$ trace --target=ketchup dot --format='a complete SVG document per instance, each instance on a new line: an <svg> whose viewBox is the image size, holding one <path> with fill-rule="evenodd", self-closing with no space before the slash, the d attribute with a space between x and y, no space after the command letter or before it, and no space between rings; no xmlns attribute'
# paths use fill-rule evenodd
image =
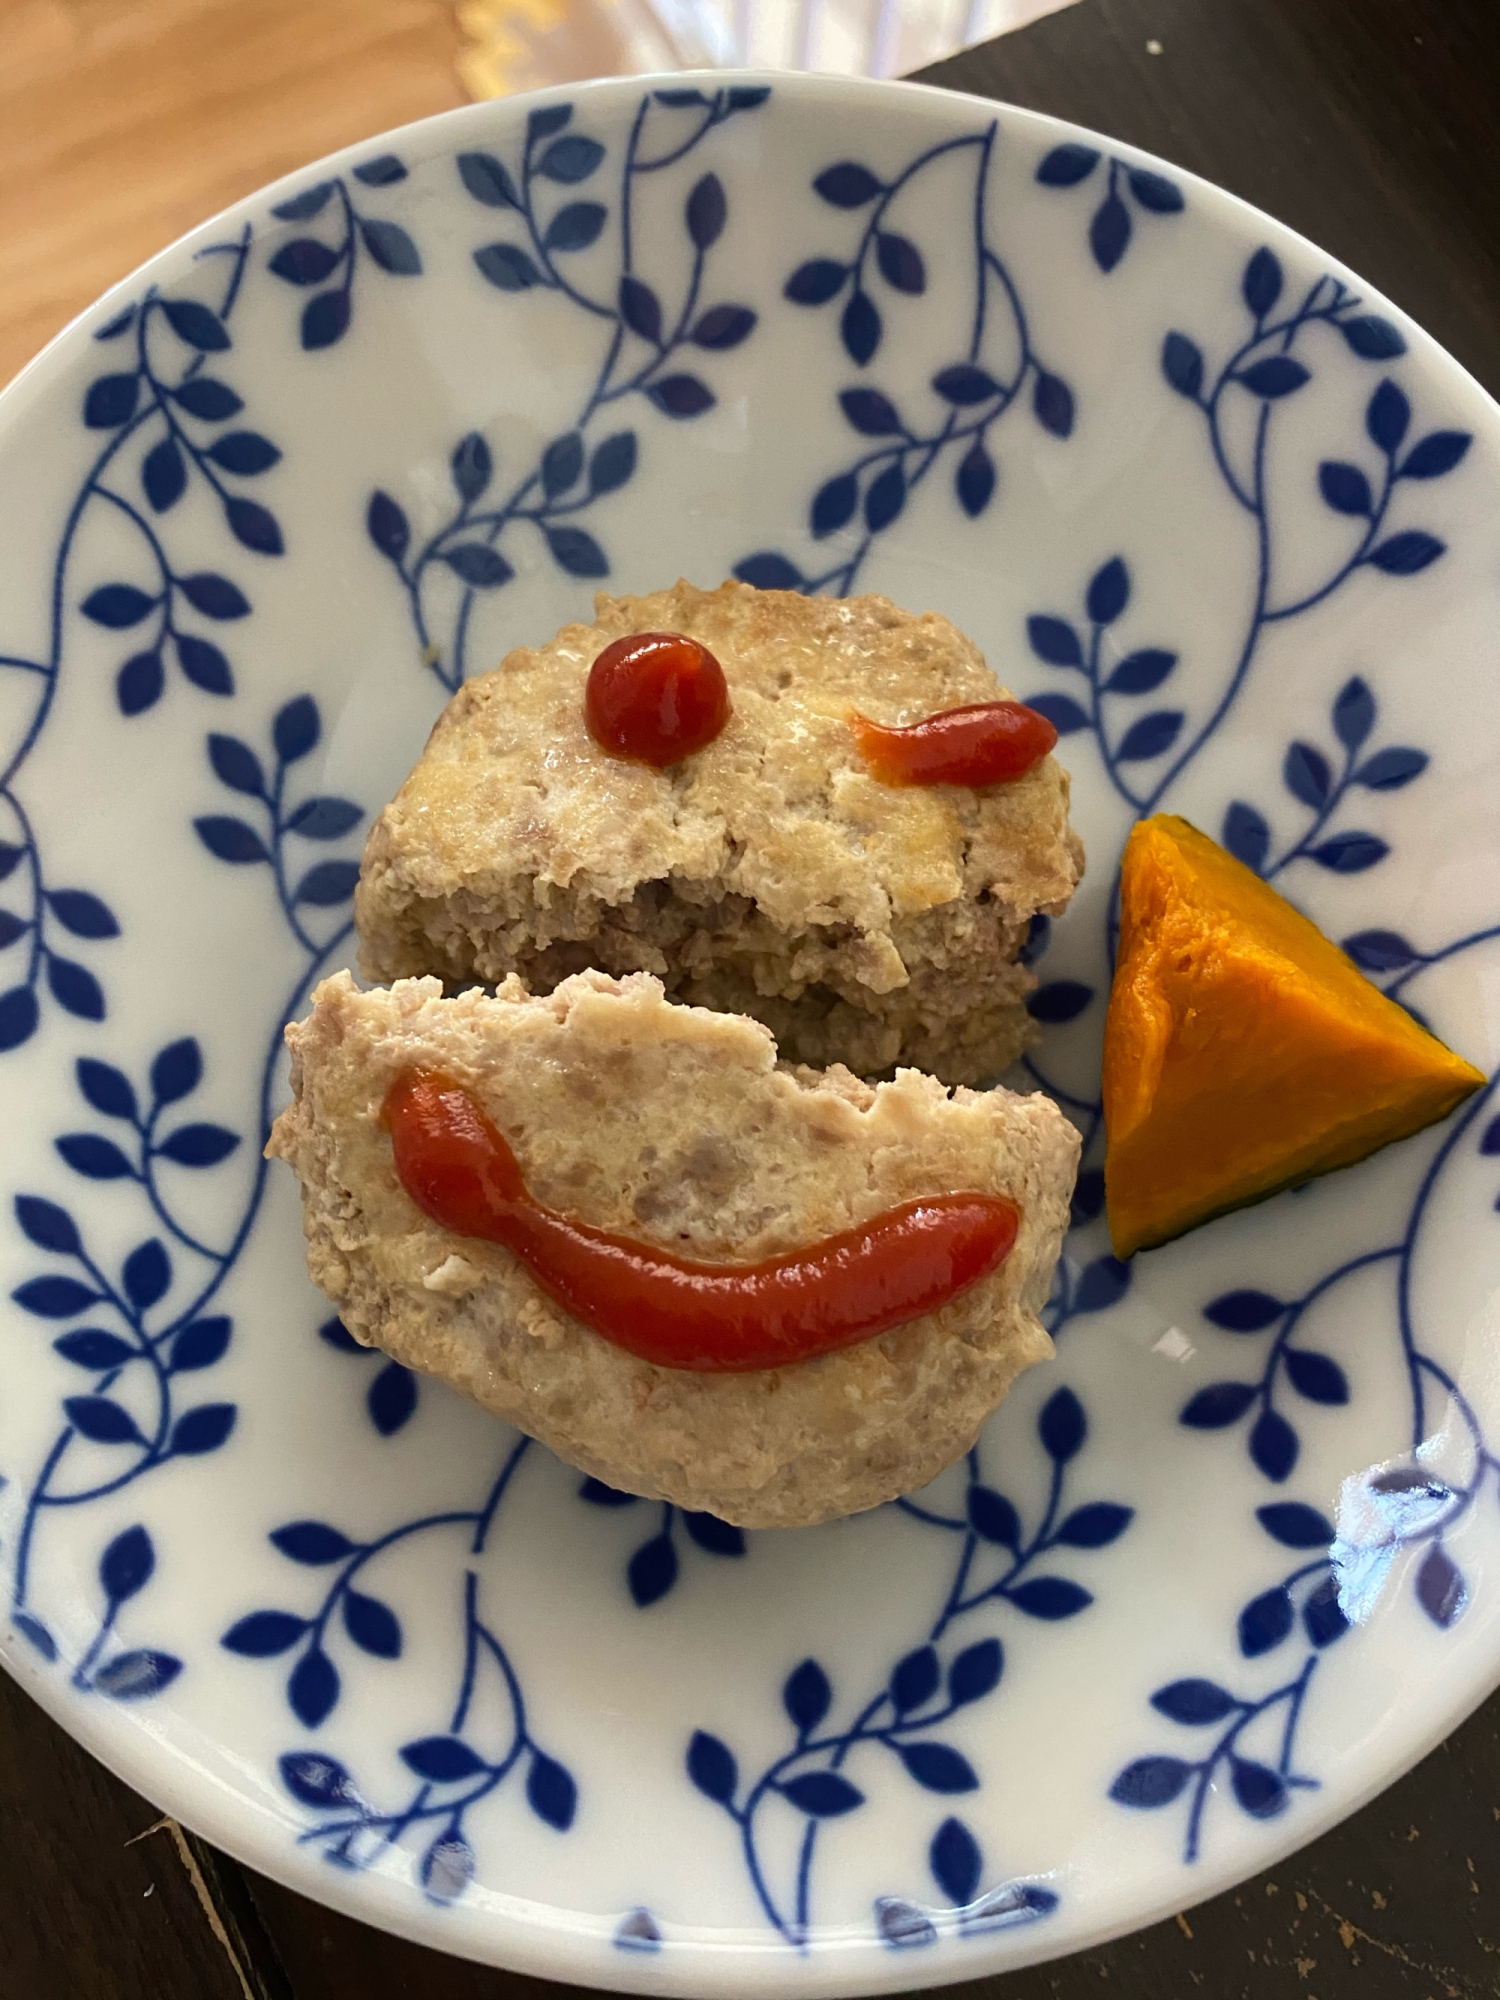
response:
<svg viewBox="0 0 1500 2000"><path fill-rule="evenodd" d="M707 746L720 733L731 712L724 672L715 656L695 639L678 633L644 633L623 636L604 647L589 672L584 705L587 728L601 748L613 756L664 768Z"/></svg>

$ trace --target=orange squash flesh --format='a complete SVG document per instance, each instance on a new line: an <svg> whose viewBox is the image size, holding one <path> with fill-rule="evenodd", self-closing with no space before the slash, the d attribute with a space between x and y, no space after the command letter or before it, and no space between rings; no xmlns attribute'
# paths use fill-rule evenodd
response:
<svg viewBox="0 0 1500 2000"><path fill-rule="evenodd" d="M1108 1220L1116 1256L1159 1245L1216 1216L1358 1160L1443 1118L1486 1079L1373 986L1350 959L1260 878L1180 817L1162 815L1137 823L1126 846L1121 873L1121 936L1105 1028L1103 1070Z"/></svg>

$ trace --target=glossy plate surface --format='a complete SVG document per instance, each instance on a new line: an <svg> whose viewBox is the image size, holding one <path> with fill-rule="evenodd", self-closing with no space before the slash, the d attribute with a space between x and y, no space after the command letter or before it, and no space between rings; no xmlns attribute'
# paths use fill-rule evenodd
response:
<svg viewBox="0 0 1500 2000"><path fill-rule="evenodd" d="M1048 120L935 91L803 77L616 82L453 113L308 170L171 249L67 332L0 402L1 1459L6 1664L82 1741L174 1814L305 1892L443 1948L568 1979L676 1994L845 1993L959 1979L1072 1949L1220 1890L1353 1809L1459 1721L1500 1674L1500 1125L1488 1090L1441 1130L1121 1267L1103 1235L1097 1078L1114 858L1135 814L1183 811L1305 907L1376 979L1488 1071L1500 1055L1499 422L1494 404L1417 329L1300 239L1204 184ZM735 573L757 583L886 594L951 614L1058 727L1092 866L1068 919L1033 939L1047 1039L1035 1067L1088 1135L1077 1218L1051 1308L1059 1359L1027 1374L970 1459L914 1502L816 1531L752 1536L607 1492L345 1336L304 1277L296 1186L259 1152L283 1088L280 1025L350 953L349 902L362 837L461 676L587 612L591 591Z"/></svg>

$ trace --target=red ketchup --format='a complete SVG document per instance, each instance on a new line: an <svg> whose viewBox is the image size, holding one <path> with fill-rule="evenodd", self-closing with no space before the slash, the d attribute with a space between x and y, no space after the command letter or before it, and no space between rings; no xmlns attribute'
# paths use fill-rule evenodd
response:
<svg viewBox="0 0 1500 2000"><path fill-rule="evenodd" d="M719 735L731 712L724 672L716 657L696 640L679 633L644 633L623 636L603 648L589 672L584 705L587 728L600 747L613 756L664 768L705 747Z"/></svg>
<svg viewBox="0 0 1500 2000"><path fill-rule="evenodd" d="M999 1267L1014 1243L1021 1213L1006 1199L975 1193L935 1196L906 1203L809 1248L748 1265L693 1263L646 1244L575 1222L536 1201L528 1192L511 1148L468 1092L441 1073L410 1070L395 1080L382 1112L392 1138L397 1174L406 1193L427 1216L455 1234L499 1243L514 1254L549 1298L610 1342L655 1365L701 1372L745 1372L795 1363L857 1343L941 1306Z"/></svg>
<svg viewBox="0 0 1500 2000"><path fill-rule="evenodd" d="M893 785L949 784L978 788L1017 779L1035 766L1051 751L1057 740L1057 729L1040 713L1012 700L960 707L937 713L905 728L879 724L855 712L849 725L862 755L880 781Z"/></svg>

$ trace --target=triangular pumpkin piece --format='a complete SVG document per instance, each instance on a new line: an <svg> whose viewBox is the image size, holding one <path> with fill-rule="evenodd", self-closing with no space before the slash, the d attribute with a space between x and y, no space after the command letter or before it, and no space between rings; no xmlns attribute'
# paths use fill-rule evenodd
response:
<svg viewBox="0 0 1500 2000"><path fill-rule="evenodd" d="M1108 1218L1115 1252L1120 1258L1167 1241L1215 1216L1358 1160L1441 1119L1484 1082L1483 1074L1443 1045L1368 980L1350 959L1258 876L1181 818L1163 814L1136 824L1126 845L1121 872L1121 935L1105 1030L1103 1070Z"/></svg>

